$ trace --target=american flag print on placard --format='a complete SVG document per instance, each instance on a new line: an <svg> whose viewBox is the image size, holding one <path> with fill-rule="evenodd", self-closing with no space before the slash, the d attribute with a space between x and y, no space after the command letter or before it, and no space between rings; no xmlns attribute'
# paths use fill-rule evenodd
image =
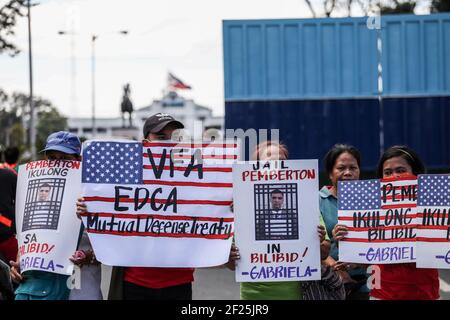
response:
<svg viewBox="0 0 450 320"><path fill-rule="evenodd" d="M150 142L120 141L88 141L83 147L83 170L82 174L83 196L88 208L82 218L97 255L102 262L112 265L170 267L192 267L218 265L228 258L229 248L234 231L233 223L234 219L230 207L232 200L232 165L237 159L237 144L222 142L206 143L180 143L168 141ZM204 252L215 252L206 256Z"/></svg>
<svg viewBox="0 0 450 320"><path fill-rule="evenodd" d="M361 263L378 263L382 264L412 262L416 260L415 243L416 239L417 199L417 177L409 175L403 175L399 177L375 180L338 181L338 223L347 226L348 235L339 242L339 257L341 261Z"/></svg>
<svg viewBox="0 0 450 320"><path fill-rule="evenodd" d="M433 268L450 269L450 175L445 175L441 174L431 175L420 175L418 179L418 219L417 242L417 266L424 268Z"/></svg>

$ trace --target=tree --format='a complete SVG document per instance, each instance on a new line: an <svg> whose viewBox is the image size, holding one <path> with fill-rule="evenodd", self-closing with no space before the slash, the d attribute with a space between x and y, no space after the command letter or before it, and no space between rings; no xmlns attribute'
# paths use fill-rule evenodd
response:
<svg viewBox="0 0 450 320"><path fill-rule="evenodd" d="M433 0L431 6L431 12L450 12L450 0Z"/></svg>
<svg viewBox="0 0 450 320"><path fill-rule="evenodd" d="M424 3L428 5L428 0L319 0L315 1L309 0L304 0L314 17L318 17L317 12L323 12L323 16L329 17L333 14L337 13L342 16L352 16L352 8L357 8L362 11L365 15L369 15L370 13L391 14L400 14L413 13L419 3ZM450 4L450 0L433 0L431 9L436 8L435 11L449 11L449 9L445 10Z"/></svg>
<svg viewBox="0 0 450 320"><path fill-rule="evenodd" d="M0 132L0 144L4 146L16 146L22 152L29 148L29 143L25 142L31 139L24 139L30 135L28 130L30 118L29 96L23 93L17 92L9 95L0 89L0 125L2 129ZM38 97L34 97L34 104L36 109L37 119L36 132L37 130L36 149L41 150L45 143L47 137L51 132L63 130L67 130L67 119L60 114L57 109L49 100Z"/></svg>
<svg viewBox="0 0 450 320"><path fill-rule="evenodd" d="M15 33L14 28L16 26L17 18L24 15L23 11L25 6L25 0L7 0L4 5L0 7L0 53L8 53L12 56L17 55L20 51L14 43L12 42L11 37L14 37ZM5 2L1 0L0 5Z"/></svg>
<svg viewBox="0 0 450 320"><path fill-rule="evenodd" d="M45 146L46 140L49 134L53 132L65 130L67 129L67 118L61 116L57 109L53 105L49 105L42 107L38 114L38 121L36 129L37 133L36 142L36 150L42 150Z"/></svg>
<svg viewBox="0 0 450 320"><path fill-rule="evenodd" d="M382 4L379 6L381 15L382 14L413 14L416 6L418 2L416 1L407 1L393 0L386 4Z"/></svg>

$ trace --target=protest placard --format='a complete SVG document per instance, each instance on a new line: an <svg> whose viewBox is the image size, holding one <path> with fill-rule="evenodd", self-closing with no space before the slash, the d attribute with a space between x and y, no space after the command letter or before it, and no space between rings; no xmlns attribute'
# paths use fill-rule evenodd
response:
<svg viewBox="0 0 450 320"><path fill-rule="evenodd" d="M16 224L19 244L20 266L21 272L32 270L38 270L61 274L72 274L73 266L69 259L76 250L81 224L80 220L76 217L75 208L76 199L81 193L81 162L65 160L42 160L40 161L30 162L19 167L16 203Z"/></svg>
<svg viewBox="0 0 450 320"><path fill-rule="evenodd" d="M431 268L450 269L450 175L419 175L418 180L418 219L417 240L416 244L417 248L417 259L416 266L422 268Z"/></svg>
<svg viewBox="0 0 450 320"><path fill-rule="evenodd" d="M98 260L108 265L146 267L203 267L220 265L227 262L234 232L234 218L230 206L232 202L232 164L237 158L237 146L233 143L196 143L113 141L89 141L84 144L83 153L83 173L82 177L83 195L87 205L87 211L82 218Z"/></svg>
<svg viewBox="0 0 450 320"><path fill-rule="evenodd" d="M241 163L233 165L233 190L234 210L236 218L236 244L239 249L241 258L237 261L236 274L236 282L303 281L320 279L320 246L317 230L319 224L318 173L318 160L285 160L283 161L266 161Z"/></svg>
<svg viewBox="0 0 450 320"><path fill-rule="evenodd" d="M403 175L399 177L389 178L378 180L344 181L338 181L338 223L348 226L348 236L339 242L339 261L369 264L384 264L416 262L416 251L415 244L416 238L417 196L417 177L409 175Z"/></svg>

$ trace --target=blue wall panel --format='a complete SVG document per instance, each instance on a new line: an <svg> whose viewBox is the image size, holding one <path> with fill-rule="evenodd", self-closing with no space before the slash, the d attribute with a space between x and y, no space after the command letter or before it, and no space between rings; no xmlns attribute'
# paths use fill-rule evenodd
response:
<svg viewBox="0 0 450 320"><path fill-rule="evenodd" d="M374 169L379 155L379 106L377 98L377 31L367 29L366 18L341 19L308 19L223 21L225 93L225 128L260 129L279 128L282 140L288 144L292 158L322 158L330 146L340 141L356 145L362 151L364 169ZM407 144L416 149L426 162L428 167L450 168L450 13L424 16L406 15L383 16L381 25L383 78L383 103L386 147L396 144Z"/></svg>
<svg viewBox="0 0 450 320"><path fill-rule="evenodd" d="M227 129L280 129L280 140L287 144L290 151L290 157L294 159L307 158L322 158L330 147L337 142L345 142L353 144L364 152L363 162L364 168L372 169L378 159L379 151L378 121L379 113L377 101L372 99L356 100L338 100L268 101L226 102L226 120L225 125Z"/></svg>
<svg viewBox="0 0 450 320"><path fill-rule="evenodd" d="M385 128L386 147L397 144L406 144L418 151L428 167L445 168L450 168L450 97L422 97L420 98L389 98L384 100Z"/></svg>
<svg viewBox="0 0 450 320"><path fill-rule="evenodd" d="M226 117L225 125L227 129L280 129L280 141L287 143L292 159L315 158L322 159L329 147L336 143L349 143L355 145L362 153L362 165L365 170L371 170L375 169L379 156L379 106L377 100L368 99L335 100L269 101L226 102ZM424 97L420 98L388 98L384 100L385 147L399 144L406 144L415 149L424 160L428 168L450 168L450 97Z"/></svg>
<svg viewBox="0 0 450 320"><path fill-rule="evenodd" d="M246 20L231 20L223 22L224 51L225 99L234 101L250 99L318 99L341 98L362 98L375 97L378 91L377 78L377 30L367 28L367 18L320 19ZM402 15L382 16L381 21L383 80L383 96L423 96L450 95L450 13L428 15Z"/></svg>
<svg viewBox="0 0 450 320"><path fill-rule="evenodd" d="M449 64L450 28L450 14L419 15L400 15L382 16L383 66L383 96L423 96L450 95L450 68Z"/></svg>
<svg viewBox="0 0 450 320"><path fill-rule="evenodd" d="M372 52L376 45L376 31L367 29L365 18L342 18L344 19L250 20L223 21L225 92L225 100L268 99L295 99L337 97L366 97L376 95L377 91L376 73L377 57L376 52Z"/></svg>

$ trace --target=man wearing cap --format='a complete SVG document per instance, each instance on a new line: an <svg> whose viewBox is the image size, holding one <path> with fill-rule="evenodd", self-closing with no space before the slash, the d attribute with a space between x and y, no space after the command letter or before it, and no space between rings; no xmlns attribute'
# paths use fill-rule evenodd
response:
<svg viewBox="0 0 450 320"><path fill-rule="evenodd" d="M138 299L155 300L192 300L192 285L194 268L162 268L128 267L124 269L124 275L123 292L125 300L134 300ZM148 118L145 123L143 130L144 138L149 141L170 140L175 130L184 128L184 125L168 114L158 113Z"/></svg>
<svg viewBox="0 0 450 320"><path fill-rule="evenodd" d="M131 300L192 300L192 285L194 268L166 268L144 267L114 267L111 282L109 294L109 299L114 300L118 299ZM171 115L163 113L158 113L148 118L145 123L143 129L144 140L151 141L171 140L175 130L185 128L182 123L174 119ZM77 215L86 211L86 207L81 198L77 205Z"/></svg>
<svg viewBox="0 0 450 320"><path fill-rule="evenodd" d="M184 128L184 125L180 122L176 120L168 114L162 113L158 113L148 118L145 123L143 129L144 139L151 141L170 140L175 130Z"/></svg>
<svg viewBox="0 0 450 320"><path fill-rule="evenodd" d="M23 277L20 273L19 255L16 261L10 261L11 267L11 276L14 281L20 283L16 291L16 300L67 300L70 290L67 285L68 275L59 274L42 271L33 270L24 272ZM44 159L48 160L81 160L81 143L77 136L71 133L63 131L59 131L51 134L48 136L45 148L41 152L45 153Z"/></svg>

